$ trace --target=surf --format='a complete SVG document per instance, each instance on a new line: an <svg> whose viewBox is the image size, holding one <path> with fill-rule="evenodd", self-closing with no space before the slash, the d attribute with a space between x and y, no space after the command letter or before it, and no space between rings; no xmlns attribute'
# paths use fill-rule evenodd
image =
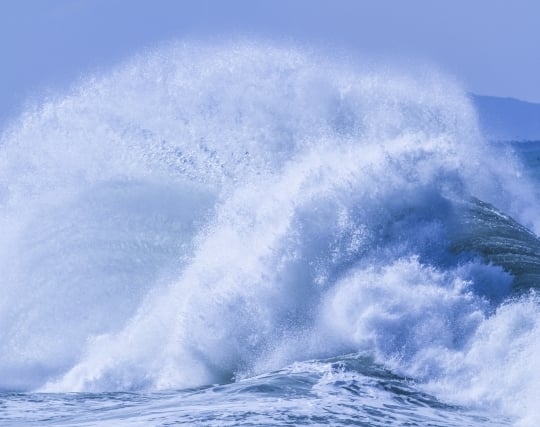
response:
<svg viewBox="0 0 540 427"><path fill-rule="evenodd" d="M523 366L533 363L540 328L536 296L540 223L535 183L519 173L523 166L516 155L483 140L472 103L458 83L432 70L405 70L371 66L299 48L241 41L217 46L178 42L146 52L107 73L86 78L68 92L30 108L3 133L0 142L0 225L4 237L0 247L0 270L5 296L0 304L1 334L0 387L5 390L38 390L46 392L167 390L238 381L307 360L330 358L352 353L365 354L396 374L409 377L441 399L467 404L474 402L519 416L536 417L530 398L539 380L524 376ZM505 393L518 393L520 406L507 401ZM510 377L494 376L493 372L514 372Z"/></svg>

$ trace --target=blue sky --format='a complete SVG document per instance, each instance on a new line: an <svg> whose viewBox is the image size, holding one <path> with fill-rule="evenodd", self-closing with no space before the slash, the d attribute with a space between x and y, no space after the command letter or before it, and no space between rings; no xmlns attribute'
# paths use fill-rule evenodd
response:
<svg viewBox="0 0 540 427"><path fill-rule="evenodd" d="M431 62L457 77L469 91L483 95L507 96L540 103L540 0L456 0L452 1L420 0L106 0L5 0L0 3L0 50L2 57L0 72L0 122L18 112L25 101L34 94L53 90L61 90L82 75L106 69L144 48L172 38L197 38L238 35L295 40L313 45L334 46L360 56L379 56L398 60Z"/></svg>

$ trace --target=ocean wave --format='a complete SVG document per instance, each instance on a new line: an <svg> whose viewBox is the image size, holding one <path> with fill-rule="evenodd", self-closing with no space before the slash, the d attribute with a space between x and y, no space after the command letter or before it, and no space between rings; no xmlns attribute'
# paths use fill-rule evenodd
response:
<svg viewBox="0 0 540 427"><path fill-rule="evenodd" d="M479 132L475 112L462 88L440 74L368 67L293 48L243 42L214 46L174 43L141 55L103 76L88 77L69 92L29 109L3 133L0 142L0 271L5 295L0 303L0 387L6 390L79 391L162 390L231 382L278 369L295 362L362 351L395 373L416 379L423 388L448 401L487 407L534 420L539 416L531 399L540 382L525 366L534 366L540 320L535 293L540 221L534 184L519 173L522 165L512 153L486 143Z"/></svg>

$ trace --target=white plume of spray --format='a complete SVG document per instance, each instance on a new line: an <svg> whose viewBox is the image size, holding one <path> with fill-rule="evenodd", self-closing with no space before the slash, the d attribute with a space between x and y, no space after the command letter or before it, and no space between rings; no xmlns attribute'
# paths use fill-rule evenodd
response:
<svg viewBox="0 0 540 427"><path fill-rule="evenodd" d="M170 45L138 57L106 76L88 79L68 94L25 113L2 137L0 148L0 225L6 236L0 250L6 297L0 306L1 344L10 351L0 357L4 387L36 388L48 391L77 391L176 388L226 381L300 360L365 350L396 371L413 376L439 395L457 400L454 391L462 386L466 399L478 399L517 414L492 387L514 391L524 372L507 360L529 361L533 350L524 335L535 337L538 316L531 301L514 301L494 311L486 298L473 292L477 281L508 288L510 277L499 268L471 259L462 262L446 251L450 227L447 213L460 207L457 201L474 196L491 203L536 230L540 229L532 185L516 176L517 162L486 146L478 132L474 111L459 87L437 73L419 75L370 69L294 49L246 42L219 46ZM491 354L489 371L479 362L497 335L504 334L507 350ZM514 310L531 326L522 334L510 334ZM516 374L502 381L491 373L513 366ZM534 417L531 403L524 397L521 415ZM518 393L526 397L536 385L527 382Z"/></svg>

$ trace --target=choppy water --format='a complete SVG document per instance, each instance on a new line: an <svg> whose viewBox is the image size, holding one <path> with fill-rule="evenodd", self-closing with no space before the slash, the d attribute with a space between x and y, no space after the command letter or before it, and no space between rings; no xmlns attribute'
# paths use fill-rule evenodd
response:
<svg viewBox="0 0 540 427"><path fill-rule="evenodd" d="M510 425L509 419L444 403L431 396L417 390L412 380L398 376L375 364L368 358L359 356L344 356L333 360L298 362L286 368L224 385L217 385L177 391L142 393L111 392L91 393L12 394L4 396L3 407L10 416L0 420L8 423L30 425L149 425L162 426L183 424L188 425L213 426L312 425L349 425L372 426L405 425L455 426Z"/></svg>
<svg viewBox="0 0 540 427"><path fill-rule="evenodd" d="M536 146L491 144L482 137L470 99L454 81L429 70L406 71L369 67L293 48L243 42L211 47L195 44L173 44L143 54L103 76L88 78L68 92L30 108L2 134L0 144L0 273L3 296L0 303L0 422L7 425L452 425L536 425L540 418L536 400L539 391L540 309L536 293L540 254Z"/></svg>

